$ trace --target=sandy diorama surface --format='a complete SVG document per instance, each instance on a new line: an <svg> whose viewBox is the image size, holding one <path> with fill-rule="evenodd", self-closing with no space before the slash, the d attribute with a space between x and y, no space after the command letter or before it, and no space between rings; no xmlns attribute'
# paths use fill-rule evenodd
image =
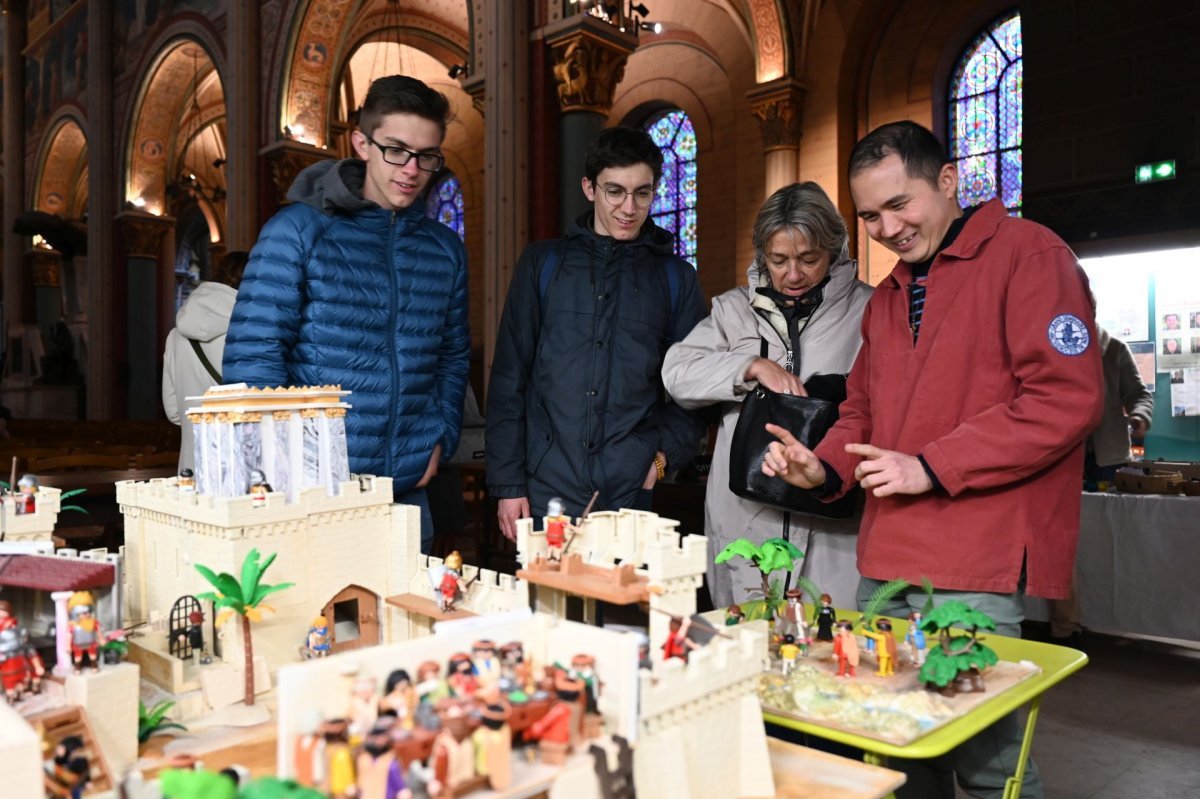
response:
<svg viewBox="0 0 1200 799"><path fill-rule="evenodd" d="M985 691L948 696L923 688L918 679L918 669L901 645L894 675L883 677L876 675L877 661L875 653L867 650L864 639L860 636L858 642L861 658L854 677L836 677L838 666L832 643L814 641L806 657L799 657L788 676L781 674L780 660L772 657L771 668L761 676L759 694L764 712L833 728L861 736L899 745L908 744L960 717L992 698L1040 672L1041 668L1030 662L999 661L984 672Z"/></svg>

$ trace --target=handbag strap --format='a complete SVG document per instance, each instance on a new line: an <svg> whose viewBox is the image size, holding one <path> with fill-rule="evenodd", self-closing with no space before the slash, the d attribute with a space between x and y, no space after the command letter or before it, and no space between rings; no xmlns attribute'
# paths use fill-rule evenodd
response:
<svg viewBox="0 0 1200 799"><path fill-rule="evenodd" d="M216 370L203 351L199 341L195 339L187 338L190 344L197 357L210 376L215 380L219 386L222 382L222 377L219 371Z"/></svg>

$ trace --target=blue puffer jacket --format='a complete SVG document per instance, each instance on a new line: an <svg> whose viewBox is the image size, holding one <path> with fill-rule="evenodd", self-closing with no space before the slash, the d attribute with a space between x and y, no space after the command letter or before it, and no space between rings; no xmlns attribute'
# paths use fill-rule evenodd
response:
<svg viewBox="0 0 1200 799"><path fill-rule="evenodd" d="M435 444L441 443L443 462L457 447L469 360L466 254L453 231L425 217L422 203L393 213L362 197L365 161L321 162L302 171L287 195L293 204L281 210L265 225L251 255L234 309L224 352L224 382L266 386L339 385L353 392L346 420L351 472L394 477L396 495L409 491L423 475Z"/></svg>

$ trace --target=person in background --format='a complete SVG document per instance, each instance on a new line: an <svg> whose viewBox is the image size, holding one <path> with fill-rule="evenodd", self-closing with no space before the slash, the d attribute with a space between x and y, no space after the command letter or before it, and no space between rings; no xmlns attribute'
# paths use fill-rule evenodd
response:
<svg viewBox="0 0 1200 799"><path fill-rule="evenodd" d="M1128 346L1102 328L1097 328L1097 336L1102 358L1105 386L1104 413L1099 425L1087 439L1084 466L1084 485L1087 490L1097 490L1102 482L1110 482L1115 479L1116 469L1130 459L1131 436L1141 441L1150 429L1154 408L1154 395L1142 380ZM1052 601L1051 636L1055 643L1077 646L1082 635L1077 579L1075 574L1068 599Z"/></svg>
<svg viewBox="0 0 1200 799"><path fill-rule="evenodd" d="M748 286L735 288L714 299L712 313L668 351L663 368L664 385L675 402L688 410L719 404L721 420L706 489L705 528L709 552L708 589L715 608L747 600L750 591L761 588L761 574L750 560L736 558L719 565L713 559L733 540L744 537L758 544L772 537L791 537L805 553L802 570L845 608L854 602L858 580L855 547L859 518L836 520L785 512L736 496L729 488L730 446L744 399L758 384L778 393L806 394L804 383L814 375L847 375L861 346L861 314L873 290L858 278L857 264L848 257L848 233L845 221L820 186L810 182L793 184L777 190L761 207L753 228L754 260L748 270Z"/></svg>
<svg viewBox="0 0 1200 799"><path fill-rule="evenodd" d="M242 251L231 251L222 258L214 280L201 282L192 292L177 313L175 327L168 334L165 346L162 385L163 408L171 422L182 427L179 470L194 469L194 440L190 424L186 424L186 410L200 403L188 403L186 397L200 396L210 387L222 383L221 368L227 332L249 253Z"/></svg>

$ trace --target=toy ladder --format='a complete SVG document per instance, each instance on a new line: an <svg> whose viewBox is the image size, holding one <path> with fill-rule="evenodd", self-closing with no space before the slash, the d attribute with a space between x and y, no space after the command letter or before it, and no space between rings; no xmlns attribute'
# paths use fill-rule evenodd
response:
<svg viewBox="0 0 1200 799"><path fill-rule="evenodd" d="M95 740L95 735L88 721L85 711L76 705L39 714L27 719L35 729L41 729L43 739L53 747L62 739L72 735L77 736L83 741L82 752L86 753L90 766L90 780L83 794L88 795L110 791L113 785L112 777L102 752Z"/></svg>

